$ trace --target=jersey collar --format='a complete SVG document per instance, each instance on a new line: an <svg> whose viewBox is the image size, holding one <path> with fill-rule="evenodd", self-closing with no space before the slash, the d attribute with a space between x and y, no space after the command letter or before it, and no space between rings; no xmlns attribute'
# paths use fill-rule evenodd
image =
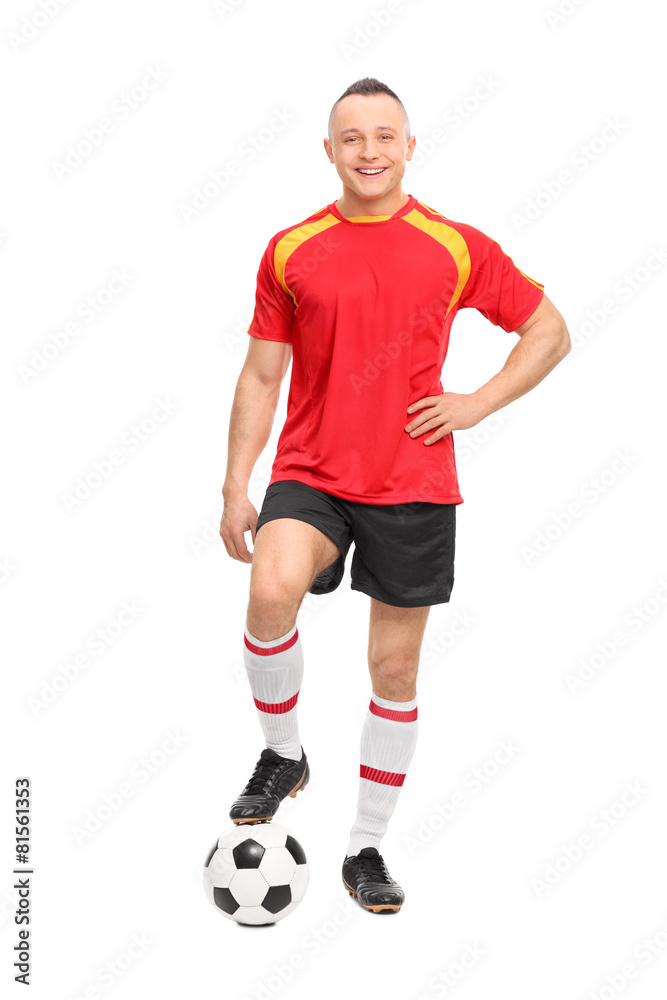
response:
<svg viewBox="0 0 667 1000"><path fill-rule="evenodd" d="M409 195L406 203L392 215L388 216L360 216L347 218L343 216L337 208L335 201L327 206L328 211L336 218L340 221L353 224L363 223L364 224L379 224L399 218L409 213L417 203L415 196Z"/></svg>

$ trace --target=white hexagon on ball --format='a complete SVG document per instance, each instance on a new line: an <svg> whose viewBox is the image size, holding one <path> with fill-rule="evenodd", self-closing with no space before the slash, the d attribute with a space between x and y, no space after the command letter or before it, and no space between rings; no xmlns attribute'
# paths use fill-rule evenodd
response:
<svg viewBox="0 0 667 1000"><path fill-rule="evenodd" d="M256 906L261 905L269 889L269 885L259 869L247 869L236 871L228 886L239 906Z"/></svg>
<svg viewBox="0 0 667 1000"><path fill-rule="evenodd" d="M281 847L267 849L262 859L258 870L263 874L269 886L288 885L294 876L296 868L296 863L290 854Z"/></svg>

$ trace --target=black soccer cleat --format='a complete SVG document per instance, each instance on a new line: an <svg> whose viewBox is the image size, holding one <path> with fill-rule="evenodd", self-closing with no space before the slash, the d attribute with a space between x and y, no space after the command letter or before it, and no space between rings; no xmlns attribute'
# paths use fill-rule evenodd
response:
<svg viewBox="0 0 667 1000"><path fill-rule="evenodd" d="M302 757L300 761L284 757L269 748L263 750L250 779L241 793L232 805L229 814L234 823L256 823L271 821L282 799L288 796L295 797L298 790L305 788L311 774L305 753L302 746Z"/></svg>
<svg viewBox="0 0 667 1000"><path fill-rule="evenodd" d="M356 855L346 856L343 864L342 875L344 884L351 896L358 898L360 903L368 910L374 912L397 912L401 907L405 898L404 890L392 879L381 856L375 847L365 847Z"/></svg>

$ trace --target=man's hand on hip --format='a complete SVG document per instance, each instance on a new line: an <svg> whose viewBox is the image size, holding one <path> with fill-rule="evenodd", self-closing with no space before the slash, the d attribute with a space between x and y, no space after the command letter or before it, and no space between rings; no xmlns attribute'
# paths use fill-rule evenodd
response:
<svg viewBox="0 0 667 1000"><path fill-rule="evenodd" d="M454 430L472 427L488 415L475 393L461 394L446 392L440 395L425 397L410 404L408 408L408 414L413 414L419 410L423 411L416 416L412 417L404 430L414 439L428 432L432 433L422 442L426 445L430 445Z"/></svg>

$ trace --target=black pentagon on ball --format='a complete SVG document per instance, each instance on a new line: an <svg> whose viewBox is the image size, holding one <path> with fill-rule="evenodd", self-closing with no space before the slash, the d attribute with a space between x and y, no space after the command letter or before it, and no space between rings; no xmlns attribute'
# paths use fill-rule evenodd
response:
<svg viewBox="0 0 667 1000"><path fill-rule="evenodd" d="M218 841L216 841L210 851L204 863L204 867L208 867L212 858L216 851L218 847Z"/></svg>
<svg viewBox="0 0 667 1000"><path fill-rule="evenodd" d="M230 889L226 888L213 887L213 893L216 906L228 914L233 914L239 908L239 904L234 897Z"/></svg>
<svg viewBox="0 0 667 1000"><path fill-rule="evenodd" d="M289 885L282 885L280 886L274 886L269 889L262 903L263 907L273 914L277 913L291 903L292 899L291 889Z"/></svg>
<svg viewBox="0 0 667 1000"><path fill-rule="evenodd" d="M265 848L255 840L250 838L245 840L233 849L233 857L237 869L254 869L258 868L265 852Z"/></svg>
<svg viewBox="0 0 667 1000"><path fill-rule="evenodd" d="M285 846L294 859L297 865L306 863L307 859L304 851L300 844L290 834L287 837Z"/></svg>

